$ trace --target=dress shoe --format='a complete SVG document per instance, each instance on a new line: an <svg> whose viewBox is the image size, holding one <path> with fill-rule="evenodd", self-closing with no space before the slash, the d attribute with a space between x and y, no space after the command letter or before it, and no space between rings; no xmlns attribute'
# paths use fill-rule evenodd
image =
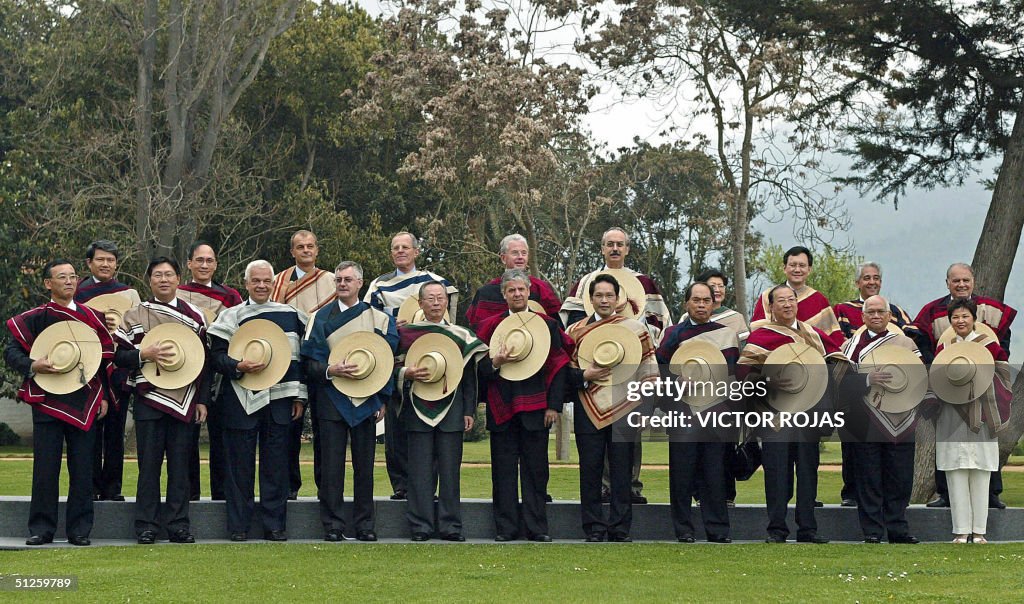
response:
<svg viewBox="0 0 1024 604"><path fill-rule="evenodd" d="M200 501L201 495L199 494L194 494L190 496L190 502L193 502Z"/></svg>
<svg viewBox="0 0 1024 604"><path fill-rule="evenodd" d="M407 490L397 490L388 498L394 501L407 500Z"/></svg>
<svg viewBox="0 0 1024 604"><path fill-rule="evenodd" d="M117 502L125 502L125 497L121 494L116 494L111 496L107 499L110 501Z"/></svg>
<svg viewBox="0 0 1024 604"><path fill-rule="evenodd" d="M298 495L298 491L296 490L290 490L287 498L288 500L293 501L297 500Z"/></svg>
<svg viewBox="0 0 1024 604"><path fill-rule="evenodd" d="M732 539L727 536L709 536L707 539L708 542L713 543L718 543L725 544L732 543Z"/></svg>
<svg viewBox="0 0 1024 604"><path fill-rule="evenodd" d="M103 499L102 495L101 495L97 493L93 495L93 501L102 501Z"/></svg>
<svg viewBox="0 0 1024 604"><path fill-rule="evenodd" d="M429 534L422 532L416 532L412 534L411 540L414 542L427 542L430 538Z"/></svg>
<svg viewBox="0 0 1024 604"><path fill-rule="evenodd" d="M545 496L545 501L546 503L550 503L553 502L553 498L551 494L550 493L546 493Z"/></svg>
<svg viewBox="0 0 1024 604"><path fill-rule="evenodd" d="M154 531L149 530L145 530L138 534L137 539L137 543L147 545L155 543L156 539L156 535Z"/></svg>
<svg viewBox="0 0 1024 604"><path fill-rule="evenodd" d="M511 535L497 534L494 538L494 542L510 542L516 539L516 535Z"/></svg>
<svg viewBox="0 0 1024 604"><path fill-rule="evenodd" d="M901 535L889 536L889 543L894 544L919 544L920 540L914 536L907 534Z"/></svg>
<svg viewBox="0 0 1024 604"><path fill-rule="evenodd" d="M648 504L648 499L641 494L637 493L633 493L631 496L631 504Z"/></svg>
<svg viewBox="0 0 1024 604"><path fill-rule="evenodd" d="M857 507L857 503L856 500L848 498L843 498L840 504L841 507Z"/></svg>
<svg viewBox="0 0 1024 604"><path fill-rule="evenodd" d="M615 534L609 536L609 542L626 543L631 543L632 541L631 537L627 534Z"/></svg>
<svg viewBox="0 0 1024 604"><path fill-rule="evenodd" d="M815 534L811 534L797 538L797 542L802 543L825 544L829 543L829 539L819 536Z"/></svg>
<svg viewBox="0 0 1024 604"><path fill-rule="evenodd" d="M244 542L248 540L248 536L246 532L242 531L237 532L232 532L230 535L230 540L234 542Z"/></svg>
<svg viewBox="0 0 1024 604"><path fill-rule="evenodd" d="M589 543L594 543L603 542L605 538L605 534L598 532L592 532L586 537L585 541Z"/></svg>
<svg viewBox="0 0 1024 604"><path fill-rule="evenodd" d="M536 534L530 537L530 541L541 543L550 543L552 540L550 536L546 534Z"/></svg>
<svg viewBox="0 0 1024 604"><path fill-rule="evenodd" d="M696 542L695 537L691 536L692 535L688 535L686 536L679 537L678 536L677 541L681 543L686 543L691 544Z"/></svg>
<svg viewBox="0 0 1024 604"><path fill-rule="evenodd" d="M735 508L735 504L736 505L734 500L727 500L726 503L727 508Z"/></svg>
<svg viewBox="0 0 1024 604"><path fill-rule="evenodd" d="M377 536L373 530L362 530L357 532L356 540L367 542L375 542L378 540Z"/></svg>
<svg viewBox="0 0 1024 604"><path fill-rule="evenodd" d="M188 544L195 543L195 539L188 529L180 529L169 535L169 542L176 543Z"/></svg>
<svg viewBox="0 0 1024 604"><path fill-rule="evenodd" d="M765 539L765 543L774 544L784 544L787 540L786 536L776 534L770 535Z"/></svg>
<svg viewBox="0 0 1024 604"><path fill-rule="evenodd" d="M87 546L91 545L91 540L86 536L77 535L75 536L68 536L68 543L75 546Z"/></svg>
<svg viewBox="0 0 1024 604"><path fill-rule="evenodd" d="M819 501L820 500L815 500L814 503L814 507L819 508L823 507L824 506L823 502Z"/></svg>
<svg viewBox="0 0 1024 604"><path fill-rule="evenodd" d="M864 543L869 544L879 544L881 543L881 539L877 536L867 536L863 541Z"/></svg>
<svg viewBox="0 0 1024 604"><path fill-rule="evenodd" d="M40 546L46 544L52 543L52 536L32 535L25 541L26 545L33 546Z"/></svg>
<svg viewBox="0 0 1024 604"><path fill-rule="evenodd" d="M288 541L287 532L283 530L273 530L264 532L264 539L267 541L280 542Z"/></svg>
<svg viewBox="0 0 1024 604"><path fill-rule="evenodd" d="M325 532L324 540L328 542L340 542L344 540L344 537L341 530L333 529Z"/></svg>
<svg viewBox="0 0 1024 604"><path fill-rule="evenodd" d="M221 494L217 494L219 495L212 495L210 499L212 501L226 501L226 497Z"/></svg>
<svg viewBox="0 0 1024 604"><path fill-rule="evenodd" d="M926 504L926 507L931 508L945 508L949 507L949 502L947 498L939 496L934 499Z"/></svg>
<svg viewBox="0 0 1024 604"><path fill-rule="evenodd" d="M1008 506L997 496L990 496L989 501L989 508L996 509L1004 509Z"/></svg>
<svg viewBox="0 0 1024 604"><path fill-rule="evenodd" d="M458 542L465 542L465 537L460 533L450 533L441 536L441 539L445 541Z"/></svg>

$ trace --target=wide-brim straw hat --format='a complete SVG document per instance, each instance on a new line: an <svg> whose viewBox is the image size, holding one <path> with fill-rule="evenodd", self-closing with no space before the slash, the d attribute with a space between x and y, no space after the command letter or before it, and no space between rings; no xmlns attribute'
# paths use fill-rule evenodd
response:
<svg viewBox="0 0 1024 604"><path fill-rule="evenodd" d="M451 338L439 333L427 333L415 340L406 353L405 364L408 367L426 368L429 373L427 381L412 381L412 392L420 399L434 401L447 397L458 388L463 376L463 357L458 345Z"/></svg>
<svg viewBox="0 0 1024 604"><path fill-rule="evenodd" d="M934 359L929 374L931 388L938 398L948 403L963 404L977 399L991 386L995 371L995 364L992 356L986 348L977 342L963 341L946 346Z"/></svg>
<svg viewBox="0 0 1024 604"><path fill-rule="evenodd" d="M669 372L688 380L692 384L703 383L703 386L688 386L681 398L688 404L695 407L702 407L721 402L725 396L716 396L715 392L720 389L718 385L729 382L728 364L720 348L705 340L691 339L682 343L673 354L669 363Z"/></svg>
<svg viewBox="0 0 1024 604"><path fill-rule="evenodd" d="M396 321L404 321L407 323L413 323L420 322L425 320L425 316L419 305L418 294L412 294L403 301L398 310L396 317ZM450 316L448 310L446 310L443 317L444 320L450 323Z"/></svg>
<svg viewBox="0 0 1024 604"><path fill-rule="evenodd" d="M893 413L903 413L914 409L922 400L927 390L928 382L928 373L921 359L909 349L901 346L882 344L861 357L858 365L859 373L868 374L874 371L888 372L892 375L890 383L871 386L867 396L867 403L884 412Z"/></svg>
<svg viewBox="0 0 1024 604"><path fill-rule="evenodd" d="M618 302L616 309L617 313L628 318L643 318L646 304L646 293L643 286L638 279L635 274L625 269L605 269L586 282L581 284L579 296L583 301L584 309L589 317L594 315L595 309L589 295L589 283L600 274L606 274L614 277L620 286ZM633 304L628 304L623 298L624 294Z"/></svg>
<svg viewBox="0 0 1024 604"><path fill-rule="evenodd" d="M603 379L594 381L597 385L608 386L621 384L630 380L636 373L643 355L643 350L640 338L631 330L622 324L605 324L591 330L580 342L577 354L580 368L585 370L593 366L612 369L610 375Z"/></svg>
<svg viewBox="0 0 1024 604"><path fill-rule="evenodd" d="M46 357L58 372L50 374L38 373L34 376L34 381L46 392L57 395L68 394L83 388L96 374L102 359L102 346L96 332L86 324L76 321L60 321L49 326L35 338L29 355L34 361Z"/></svg>
<svg viewBox="0 0 1024 604"><path fill-rule="evenodd" d="M85 305L107 316L114 315L118 326L123 325L123 318L125 313L132 308L133 304L131 300L124 296L117 293L110 293L97 296L85 302Z"/></svg>
<svg viewBox="0 0 1024 604"><path fill-rule="evenodd" d="M815 406L827 389L828 373L824 358L817 350L802 342L796 342L783 345L771 352L765 362L762 374L773 382L786 378L792 382L785 388L771 387L768 400L770 405L778 411L793 413L803 412Z"/></svg>
<svg viewBox="0 0 1024 604"><path fill-rule="evenodd" d="M973 328L976 333L990 337L994 341L999 342L999 338L995 331L990 326L979 321L976 321ZM940 336L937 343L943 344L946 346L953 344L957 336L952 326L949 326Z"/></svg>
<svg viewBox="0 0 1024 604"><path fill-rule="evenodd" d="M332 376L332 383L339 391L351 398L367 398L377 393L392 379L395 360L391 347L383 337L374 332L366 331L359 331L345 335L331 350L328 361L331 365L344 361L358 366L354 377Z"/></svg>
<svg viewBox="0 0 1024 604"><path fill-rule="evenodd" d="M499 368L499 375L510 381L522 381L536 374L544 365L550 352L551 340L549 330L543 316L528 310L509 314L496 328L492 336L489 348L491 358L498 354L503 343L508 348L509 360Z"/></svg>
<svg viewBox="0 0 1024 604"><path fill-rule="evenodd" d="M164 364L156 361L143 363L141 371L144 377L156 387L168 390L172 390L184 387L193 382L198 378L206 362L206 355L204 346L196 332L181 323L163 323L154 327L147 332L139 346L140 350L155 344L172 344L172 358Z"/></svg>
<svg viewBox="0 0 1024 604"><path fill-rule="evenodd" d="M233 359L240 361L246 360L267 365L258 372L246 373L236 382L242 387L252 391L264 390L278 383L286 375L292 360L291 342L282 328L274 322L264 319L252 319L242 324L231 338L228 345L228 355Z"/></svg>

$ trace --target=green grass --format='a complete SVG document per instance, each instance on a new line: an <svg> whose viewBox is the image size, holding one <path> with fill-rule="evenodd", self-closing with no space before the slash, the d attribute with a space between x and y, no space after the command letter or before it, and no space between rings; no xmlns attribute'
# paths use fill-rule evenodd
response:
<svg viewBox="0 0 1024 604"><path fill-rule="evenodd" d="M1024 589L1024 574L1014 571L1024 565L1024 547L1014 544L979 546L928 545L867 547L855 545L799 546L729 546L655 544L605 545L437 545L344 543L340 544L273 544L171 546L8 552L0 552L0 566L5 574L77 574L79 585L77 592L3 593L3 600L14 602L62 599L87 602L166 601L341 601L493 601L512 602L697 601L702 602L877 601L922 602L1019 601Z"/></svg>

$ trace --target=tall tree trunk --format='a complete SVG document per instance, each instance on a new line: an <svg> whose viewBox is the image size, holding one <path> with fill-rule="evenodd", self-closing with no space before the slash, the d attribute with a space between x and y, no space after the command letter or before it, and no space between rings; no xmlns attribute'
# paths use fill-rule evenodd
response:
<svg viewBox="0 0 1024 604"><path fill-rule="evenodd" d="M934 419L929 420L921 419L916 429L916 435L913 488L911 498L911 503L924 503L930 500L935 493L935 477L936 445L935 441L936 425Z"/></svg>

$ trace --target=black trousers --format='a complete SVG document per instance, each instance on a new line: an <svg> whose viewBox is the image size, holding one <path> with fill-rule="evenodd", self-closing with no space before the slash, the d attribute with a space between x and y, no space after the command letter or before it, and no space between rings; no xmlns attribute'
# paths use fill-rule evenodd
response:
<svg viewBox="0 0 1024 604"><path fill-rule="evenodd" d="M407 431L408 441L408 500L407 515L411 532L434 533L435 507L433 497L436 489L438 494L436 527L438 535L462 534L460 499L460 469L463 452L463 432L426 431Z"/></svg>
<svg viewBox="0 0 1024 604"><path fill-rule="evenodd" d="M32 489L28 523L30 535L37 535L52 539L57 528L58 518L59 483L64 443L67 443L68 472L70 480L66 510L66 532L68 536L89 536L94 522L92 487L92 456L96 434L94 430L84 431L62 421L34 421L33 426L33 460ZM33 409L33 415L41 414Z"/></svg>
<svg viewBox="0 0 1024 604"><path fill-rule="evenodd" d="M732 447L732 443L669 441L670 487L670 504L674 529L677 538L694 536L694 528L691 520L692 498L696 492L698 476L701 482L701 513L707 539L730 536L730 525L726 500L726 487L724 462L726 449Z"/></svg>
<svg viewBox="0 0 1024 604"><path fill-rule="evenodd" d="M222 420L222 413L218 405L208 406L209 411L207 416L206 425L209 438L209 477L211 500L226 500L225 480L226 476L227 457L224 440L225 431Z"/></svg>
<svg viewBox="0 0 1024 604"><path fill-rule="evenodd" d="M287 446L287 464L289 483L289 490L296 493L301 489L302 481L300 463L300 456L302 440L302 434L304 429L306 409L303 416L290 422L288 429ZM317 421L314 415L312 419L315 428Z"/></svg>
<svg viewBox="0 0 1024 604"><path fill-rule="evenodd" d="M856 473L857 462L855 458L857 448L854 443L848 442L841 442L842 465L841 469L843 484L840 495L843 500L850 499L858 501L859 491L856 482L857 471Z"/></svg>
<svg viewBox="0 0 1024 604"><path fill-rule="evenodd" d="M94 439L92 477L93 485L93 493L106 500L121 494L123 478L125 443L125 429L129 402L126 394L116 410L111 403L106 417L93 421Z"/></svg>
<svg viewBox="0 0 1024 604"><path fill-rule="evenodd" d="M202 425L200 424L192 424L189 444L188 463L188 473L189 495L190 499L199 499L201 495L201 463L199 447Z"/></svg>
<svg viewBox="0 0 1024 604"><path fill-rule="evenodd" d="M376 440L375 423L371 417L354 427L341 420L336 421L319 419L319 442L322 463L319 496L320 517L325 531L334 530L344 531L346 527L343 514L343 496L346 454L350 439L353 470L353 521L355 532L374 529L373 477Z"/></svg>
<svg viewBox="0 0 1024 604"><path fill-rule="evenodd" d="M518 417L513 417L506 430L490 432L490 443L492 470L492 491L493 509L497 534L507 536L519 535L519 487L522 491L522 522L527 537L548 533L545 497L549 475L547 452L549 429L528 430L523 427Z"/></svg>
<svg viewBox="0 0 1024 604"><path fill-rule="evenodd" d="M636 496L642 496L643 483L640 479L640 474L642 467L642 454L643 448L642 431L637 430L635 438L632 457L631 478L631 493ZM606 456L604 462L602 480L602 488L607 491L610 491L610 474L609 462Z"/></svg>
<svg viewBox="0 0 1024 604"><path fill-rule="evenodd" d="M990 498L996 498L1003 492L1003 484L1000 469L991 473L989 488ZM936 491L938 495L944 498L948 501L948 487L944 471L936 469L935 471Z"/></svg>
<svg viewBox="0 0 1024 604"><path fill-rule="evenodd" d="M257 412L259 422L257 426L247 430L225 429L223 441L226 455L230 462L226 468L225 490L227 506L227 525L229 532L248 532L251 528L251 520L256 507L255 500L256 457L257 445L259 449L259 475L260 495L259 510L264 531L285 531L288 490L287 453L287 443L289 424L278 424L273 421L269 405Z"/></svg>
<svg viewBox="0 0 1024 604"><path fill-rule="evenodd" d="M634 442L617 442L613 436L613 426L608 426L595 433L576 433L576 440L580 469L580 494L582 527L585 535L597 534L629 535L632 521L631 494L632 469L634 453ZM609 466L610 502L607 521L604 516L601 495L604 468L606 458Z"/></svg>
<svg viewBox="0 0 1024 604"><path fill-rule="evenodd" d="M190 528L189 511L189 458L195 424L185 423L168 415L157 419L136 421L139 472L136 499L135 531L137 535L146 530L158 531L162 523L169 533ZM160 503L160 488L162 467L165 456L167 460L167 496L162 511Z"/></svg>
<svg viewBox="0 0 1024 604"><path fill-rule="evenodd" d="M813 536L818 531L813 507L817 492L818 468L820 455L818 442L789 442L765 440L762 444L762 464L764 471L766 505L769 518L768 535L788 537L789 531L786 519L788 503L793 497L794 469L796 481L796 510L795 517L798 528L797 538Z"/></svg>
<svg viewBox="0 0 1024 604"><path fill-rule="evenodd" d="M385 414L385 456L387 471L392 488L394 492L407 491L408 487L409 471L408 467L409 459L409 444L407 432L402 422L398 416L399 406L394 399L387 403Z"/></svg>
<svg viewBox="0 0 1024 604"><path fill-rule="evenodd" d="M887 531L889 539L908 535L909 529L905 513L910 501L913 483L915 442L893 443L870 442L852 444L855 463L859 520L864 536L882 538Z"/></svg>

